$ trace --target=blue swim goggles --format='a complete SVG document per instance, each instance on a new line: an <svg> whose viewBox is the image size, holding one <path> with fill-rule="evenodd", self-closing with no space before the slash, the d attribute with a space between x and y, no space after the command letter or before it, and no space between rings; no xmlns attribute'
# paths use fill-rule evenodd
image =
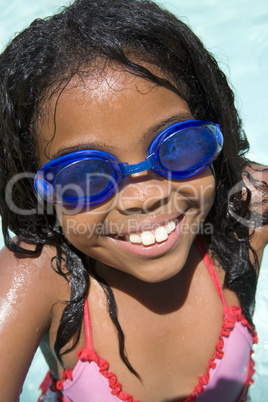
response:
<svg viewBox="0 0 268 402"><path fill-rule="evenodd" d="M218 124L205 121L191 120L173 124L161 131L152 142L149 148L147 157L144 161L131 165L119 161L111 154L93 149L83 150L70 153L50 161L43 166L37 173L34 180L34 185L37 192L41 197L49 202L70 206L86 206L98 204L109 198L116 190L119 185L128 175L152 169L162 176L172 179L187 179L203 171L213 163L221 151L223 143L223 136Z"/></svg>

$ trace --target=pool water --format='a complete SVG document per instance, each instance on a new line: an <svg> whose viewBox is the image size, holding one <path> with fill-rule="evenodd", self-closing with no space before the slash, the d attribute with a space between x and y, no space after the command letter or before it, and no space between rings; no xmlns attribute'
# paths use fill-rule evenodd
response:
<svg viewBox="0 0 268 402"><path fill-rule="evenodd" d="M253 4L252 0L188 0L158 1L190 25L217 59L236 92L237 105L244 122L244 127L251 144L251 150L248 157L256 162L267 164L268 135L267 116L268 94L268 13L267 0L258 0ZM264 402L268 393L268 322L267 318L268 302L268 251L265 252L256 297L256 308L254 319L259 336L259 342L255 350L254 358L256 362L255 382L250 391L249 400L255 402ZM26 27L35 17L42 17L53 14L62 6L68 3L62 0L11 0L0 0L0 52L15 33ZM25 402L35 402L39 394L38 387L48 369L39 349L36 354L28 374L20 401ZM0 245L4 244L0 238Z"/></svg>

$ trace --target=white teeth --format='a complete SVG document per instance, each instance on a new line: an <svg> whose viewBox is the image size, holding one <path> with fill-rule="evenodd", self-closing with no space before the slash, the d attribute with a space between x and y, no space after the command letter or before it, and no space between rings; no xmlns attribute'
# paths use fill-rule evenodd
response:
<svg viewBox="0 0 268 402"><path fill-rule="evenodd" d="M169 234L173 231L175 230L176 225L174 221L171 221L167 223L165 227L166 227L167 233Z"/></svg>
<svg viewBox="0 0 268 402"><path fill-rule="evenodd" d="M177 224L173 221L169 221L165 226L159 226L156 230L152 231L145 231L141 233L137 234L138 233L131 233L129 236L129 241L134 244L142 244L145 246L153 245L156 242L160 243L166 240L167 240L168 236L171 232L175 230Z"/></svg>
<svg viewBox="0 0 268 402"><path fill-rule="evenodd" d="M142 242L140 235L139 235L135 233L131 233L129 237L130 242L136 244L141 244Z"/></svg>
<svg viewBox="0 0 268 402"><path fill-rule="evenodd" d="M144 245L146 246L151 245L155 243L155 237L153 233L149 231L145 231L141 233L141 240L143 244Z"/></svg>
<svg viewBox="0 0 268 402"><path fill-rule="evenodd" d="M161 242L166 240L168 237L168 233L166 227L162 226L159 226L155 231L155 239L157 242Z"/></svg>

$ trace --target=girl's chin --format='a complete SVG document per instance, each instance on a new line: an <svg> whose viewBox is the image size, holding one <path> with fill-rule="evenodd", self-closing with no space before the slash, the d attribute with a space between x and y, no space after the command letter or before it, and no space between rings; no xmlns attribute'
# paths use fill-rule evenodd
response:
<svg viewBox="0 0 268 402"><path fill-rule="evenodd" d="M98 273L111 284L116 283L121 285L119 286L125 286L122 284L129 284L133 283L135 288L139 288L139 282L150 284L155 284L163 282L175 277L181 271L185 264L185 261L187 257L187 253L180 253L180 259L175 261L172 255L164 262L159 259L150 260L146 259L143 264L132 259L122 260L118 259L116 266L110 266L104 263L98 266Z"/></svg>

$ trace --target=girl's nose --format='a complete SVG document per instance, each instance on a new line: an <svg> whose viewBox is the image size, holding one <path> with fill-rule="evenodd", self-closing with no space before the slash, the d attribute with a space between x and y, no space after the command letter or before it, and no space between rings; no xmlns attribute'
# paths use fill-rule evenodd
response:
<svg viewBox="0 0 268 402"><path fill-rule="evenodd" d="M132 174L121 183L116 202L118 210L119 210L125 213L136 213L139 211L146 213L151 212L161 206L161 203L165 203L170 196L171 192L171 181L168 179L161 176L152 170L148 170L143 172Z"/></svg>

